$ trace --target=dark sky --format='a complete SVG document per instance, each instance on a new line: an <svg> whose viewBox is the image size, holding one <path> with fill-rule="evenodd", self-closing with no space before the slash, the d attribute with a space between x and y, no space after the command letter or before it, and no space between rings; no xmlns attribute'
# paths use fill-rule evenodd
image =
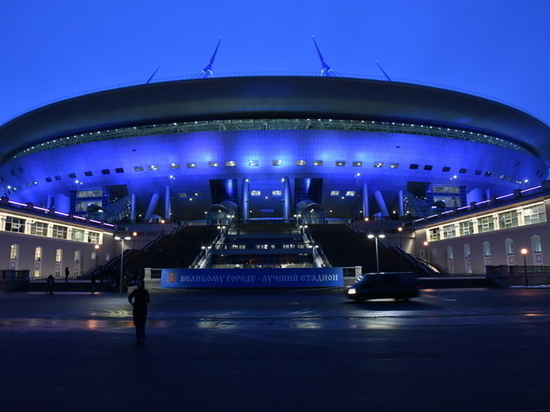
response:
<svg viewBox="0 0 550 412"><path fill-rule="evenodd" d="M346 75L384 78L375 61L379 63L392 79L444 86L496 99L525 110L550 124L548 97L550 89L550 0L280 0L218 0L198 1L174 0L0 0L0 124L15 116L45 103L104 88L145 82L157 68L156 81L183 78L197 74L208 62L220 37L222 41L214 66L214 74L319 74L321 67L311 37L315 37L327 62L336 72Z"/></svg>

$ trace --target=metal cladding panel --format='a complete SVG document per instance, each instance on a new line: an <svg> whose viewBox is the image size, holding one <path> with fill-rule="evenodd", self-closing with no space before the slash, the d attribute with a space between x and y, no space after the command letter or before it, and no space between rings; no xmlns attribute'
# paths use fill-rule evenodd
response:
<svg viewBox="0 0 550 412"><path fill-rule="evenodd" d="M277 117L296 117L353 118L392 121L402 121L462 128L504 137L528 147L546 161L550 161L550 127L525 112L497 102L467 94L436 88L404 83L346 78L270 76L203 79L153 83L98 92L60 101L31 111L0 126L0 147L6 156L31 145L59 136L101 129L177 121L217 119Z"/></svg>

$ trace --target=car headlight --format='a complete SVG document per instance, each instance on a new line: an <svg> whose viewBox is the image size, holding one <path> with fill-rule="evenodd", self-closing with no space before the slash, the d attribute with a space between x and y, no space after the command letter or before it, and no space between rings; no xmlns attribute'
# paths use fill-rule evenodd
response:
<svg viewBox="0 0 550 412"><path fill-rule="evenodd" d="M356 294L356 289L348 289L348 292L346 293L351 294Z"/></svg>

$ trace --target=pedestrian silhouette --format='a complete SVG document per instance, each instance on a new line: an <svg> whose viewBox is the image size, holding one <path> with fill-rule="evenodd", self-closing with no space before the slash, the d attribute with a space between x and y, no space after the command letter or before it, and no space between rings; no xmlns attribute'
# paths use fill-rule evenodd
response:
<svg viewBox="0 0 550 412"><path fill-rule="evenodd" d="M147 305L150 301L149 292L145 289L143 280L137 283L137 287L128 297L128 301L133 307L133 318L136 331L136 343L143 345L146 337L145 332L145 326L147 318Z"/></svg>
<svg viewBox="0 0 550 412"><path fill-rule="evenodd" d="M54 278L52 275L53 274L50 274L47 279L46 282L46 295L51 294L49 295L53 294Z"/></svg>

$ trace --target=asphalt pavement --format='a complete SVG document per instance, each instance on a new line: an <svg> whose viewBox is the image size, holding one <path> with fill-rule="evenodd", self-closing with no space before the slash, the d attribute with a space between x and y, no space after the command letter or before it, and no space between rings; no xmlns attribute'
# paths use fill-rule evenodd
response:
<svg viewBox="0 0 550 412"><path fill-rule="evenodd" d="M114 293L63 292L45 296L42 292L22 293L0 293L0 361L3 379L0 388L0 411L77 411L118 410L149 411L301 411L305 410L332 411L365 409L375 411L550 411L550 289L466 289L424 290L422 296L408 303L382 300L359 304L347 300L341 290L213 290L151 295L146 345L135 345L131 309L125 296Z"/></svg>

